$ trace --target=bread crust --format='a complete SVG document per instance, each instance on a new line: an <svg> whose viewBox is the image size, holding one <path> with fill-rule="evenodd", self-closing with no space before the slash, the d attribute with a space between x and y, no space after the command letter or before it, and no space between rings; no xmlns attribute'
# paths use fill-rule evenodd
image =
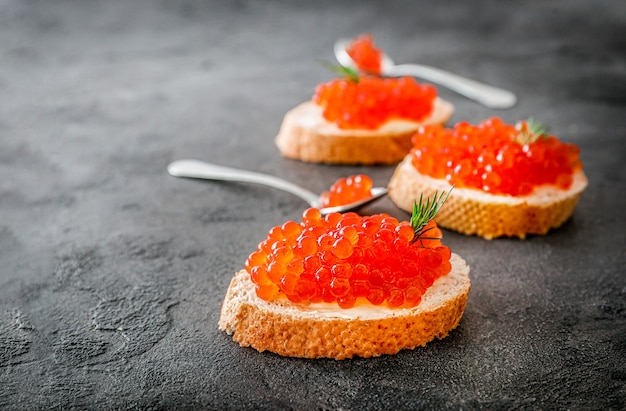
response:
<svg viewBox="0 0 626 411"><path fill-rule="evenodd" d="M293 304L286 300L268 302L257 297L249 275L245 270L238 272L231 282L222 307L219 323L220 330L232 335L234 340L244 347L252 347L261 352L266 350L285 356L309 358L333 358L339 360L357 356L366 358L396 353L403 349L411 349L424 345L435 338L443 338L458 325L465 308L470 288L469 267L460 256L453 254L451 258L452 273L440 278L428 289L417 307L398 309L371 306L364 312L358 308L342 309L336 306L332 309L319 311L314 307Z"/></svg>
<svg viewBox="0 0 626 411"><path fill-rule="evenodd" d="M412 136L422 125L433 124L443 124L447 122L454 112L454 105L440 98L436 98L433 113L422 122L404 121L390 121L377 130L341 129L325 120L322 115L322 108L311 101L303 103L286 113L275 141L279 150L284 157L310 162L338 164L362 164L366 165L381 164L396 164L408 153L412 146L411 140Z"/></svg>
<svg viewBox="0 0 626 411"><path fill-rule="evenodd" d="M531 195L519 197L489 194L475 189L455 188L435 218L439 226L468 235L475 235L488 239L505 236L524 238L529 234L544 235L551 229L559 227L570 218L581 195L588 183L585 174L581 171L574 176L574 182L567 191L548 186L537 189ZM411 164L411 155L407 156L396 168L388 186L390 198L398 207L408 212L412 211L414 201L418 200L422 192L425 197L431 197L435 191L441 192L449 190L451 186L446 180L436 179L420 174Z"/></svg>

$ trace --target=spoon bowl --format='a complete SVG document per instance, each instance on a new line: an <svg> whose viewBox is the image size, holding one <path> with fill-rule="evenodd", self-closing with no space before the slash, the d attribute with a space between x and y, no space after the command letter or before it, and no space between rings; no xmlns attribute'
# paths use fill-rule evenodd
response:
<svg viewBox="0 0 626 411"><path fill-rule="evenodd" d="M312 207L318 208L323 215L335 212L345 212L357 209L375 201L387 194L387 188L383 187L375 187L371 189L372 196L363 200L344 205L331 207L321 207L322 202L320 196L312 192L292 183L277 177L261 173L233 168L221 166L197 160L186 159L184 160L178 160L170 163L167 169L169 174L176 177L192 178L214 180L242 182L259 184L282 190L298 196L305 201Z"/></svg>
<svg viewBox="0 0 626 411"><path fill-rule="evenodd" d="M405 76L411 76L418 77L430 82L436 83L477 102L487 107L497 109L504 109L513 107L517 102L517 98L515 94L509 91L482 83L436 68L423 65L413 64L406 64L396 65L392 59L384 53L382 53L381 71L383 75L392 77ZM351 41L350 39L340 39L334 43L334 53L337 60L344 67L356 68L355 63L346 51Z"/></svg>

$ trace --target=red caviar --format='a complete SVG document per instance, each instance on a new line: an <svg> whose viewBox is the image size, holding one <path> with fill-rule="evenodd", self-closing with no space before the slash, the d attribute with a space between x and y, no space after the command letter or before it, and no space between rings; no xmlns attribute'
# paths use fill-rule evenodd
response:
<svg viewBox="0 0 626 411"><path fill-rule="evenodd" d="M318 85L312 100L323 108L323 115L325 119L343 129L377 129L389 120L400 119L419 122L432 112L437 94L436 90L433 86L419 83L411 77L385 78L366 75L360 75L358 82L348 79L337 79Z"/></svg>
<svg viewBox="0 0 626 411"><path fill-rule="evenodd" d="M579 158L579 148L575 145L561 142L552 135L535 135L530 140L528 122L520 122L517 126L505 123L496 116L477 125L461 122L450 129L437 125L423 127L413 137L412 164L422 174L439 179L445 179L451 184L459 188L463 187L477 189L493 194L520 196L531 194L536 186L553 185L565 190L571 186L574 174L582 169L582 164Z"/></svg>
<svg viewBox="0 0 626 411"><path fill-rule="evenodd" d="M359 174L344 178L340 178L331 186L329 191L325 191L321 196L322 200L322 207L329 207L343 205L366 199L372 196L371 190L373 186L372 179L368 176L363 174Z"/></svg>
<svg viewBox="0 0 626 411"><path fill-rule="evenodd" d="M245 267L255 285L256 293L260 298L271 301L285 295L293 303L335 302L342 308L351 308L359 298L377 306L386 302L389 307L412 307L419 304L423 294L436 279L449 273L451 269L450 261L451 251L439 241L442 234L433 219L429 222L422 237L414 240L414 231L408 222L400 222L391 216L383 214L362 217L355 213L321 215L317 208L309 208L303 214L301 223L289 222L271 229L267 237L247 259Z"/></svg>
<svg viewBox="0 0 626 411"><path fill-rule="evenodd" d="M364 34L354 39L353 39L346 50L348 54L359 69L365 72L377 75L381 75L382 59L382 52L374 44L373 37L369 34Z"/></svg>

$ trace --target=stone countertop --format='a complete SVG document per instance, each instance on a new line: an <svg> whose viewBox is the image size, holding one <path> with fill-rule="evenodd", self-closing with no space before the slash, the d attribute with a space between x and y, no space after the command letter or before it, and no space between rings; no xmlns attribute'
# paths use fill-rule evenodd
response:
<svg viewBox="0 0 626 411"><path fill-rule="evenodd" d="M624 409L626 405L626 251L624 212L626 205L626 7L622 1L473 2L353 2L156 1L0 0L0 170L5 177L0 181L0 409L547 409ZM227 283L271 227L299 217L306 204L289 194L252 185L175 179L165 172L169 161L192 158L274 174L321 192L339 177L365 171L379 186L387 183L394 167L347 167L307 164L282 158L272 142L286 110L311 97L315 85L331 77L318 60L332 61L333 40L369 32L397 62L422 62L517 92L521 99L514 109L494 111L440 88L440 94L457 106L452 121L478 122L494 114L510 122L531 117L550 125L551 133L578 145L590 183L569 223L545 236L488 241L445 231L445 242L471 265L472 289L462 323L448 338L392 356L341 361L291 359L240 347L216 327ZM386 198L362 211L409 218Z"/></svg>

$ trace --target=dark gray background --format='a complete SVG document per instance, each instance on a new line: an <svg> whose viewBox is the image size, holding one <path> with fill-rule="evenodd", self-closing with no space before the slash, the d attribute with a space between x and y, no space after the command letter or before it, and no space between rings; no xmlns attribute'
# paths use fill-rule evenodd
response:
<svg viewBox="0 0 626 411"><path fill-rule="evenodd" d="M0 375L0 408L13 409L407 409L541 408L618 409L626 407L626 280L625 276L626 104L626 4L622 1L286 2L160 0L156 1L0 0ZM332 77L318 60L331 60L334 39L369 32L397 62L422 62L516 91L521 100L513 110L492 111L441 88L440 95L456 103L454 122L498 115L511 122L532 116L565 141L578 144L590 183L569 223L541 238L487 240L445 232L445 242L471 264L472 290L461 325L446 339L399 355L346 361L289 359L240 347L217 329L219 311L229 280L270 227L299 217L306 205L292 195L251 185L175 179L166 174L166 165L174 159L193 158L275 174L320 192L341 176L365 171L380 185L387 183L394 167L344 167L309 164L282 159L272 142L285 111L311 97L315 85ZM407 219L387 198L363 212L385 212Z"/></svg>

